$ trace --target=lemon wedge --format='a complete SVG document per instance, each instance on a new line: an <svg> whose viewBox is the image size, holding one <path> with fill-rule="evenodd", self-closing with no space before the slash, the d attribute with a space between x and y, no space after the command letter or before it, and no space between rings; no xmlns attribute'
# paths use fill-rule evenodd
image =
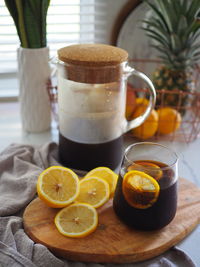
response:
<svg viewBox="0 0 200 267"><path fill-rule="evenodd" d="M122 186L123 194L127 202L133 207L140 209L145 209L151 207L157 200L159 195L160 189L160 187L158 183L154 178L147 174L143 172L135 170L132 170L125 174Z"/></svg>

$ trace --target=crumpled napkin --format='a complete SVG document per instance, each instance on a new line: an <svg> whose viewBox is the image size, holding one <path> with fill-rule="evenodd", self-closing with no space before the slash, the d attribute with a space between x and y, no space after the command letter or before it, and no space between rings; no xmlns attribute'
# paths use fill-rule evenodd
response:
<svg viewBox="0 0 200 267"><path fill-rule="evenodd" d="M0 155L0 266L4 267L34 267L38 266L45 267L84 267L88 266L95 267L100 267L104 266L108 267L119 266L125 266L129 267L133 266L144 267L195 267L195 265L187 254L177 248L172 248L165 253L157 257L147 261L138 263L118 265L112 264L101 264L73 262L57 258L43 245L34 243L26 234L24 231L22 217L24 209L28 204L36 195L36 184L38 175L46 168L53 165L61 165L58 163L57 150L57 144L53 143L49 143L41 146L36 146L13 144L6 148Z"/></svg>

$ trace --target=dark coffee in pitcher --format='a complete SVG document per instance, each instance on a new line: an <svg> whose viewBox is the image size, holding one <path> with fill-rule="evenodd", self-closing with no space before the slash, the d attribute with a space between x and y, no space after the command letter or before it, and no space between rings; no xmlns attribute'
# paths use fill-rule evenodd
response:
<svg viewBox="0 0 200 267"><path fill-rule="evenodd" d="M103 166L109 167L114 170L118 166L121 161L122 157L122 148L123 138L121 137L111 141L103 143L93 144L81 143L70 140L66 138L60 133L59 136L59 159L61 163L65 166L72 168L83 170L90 170L96 167Z"/></svg>

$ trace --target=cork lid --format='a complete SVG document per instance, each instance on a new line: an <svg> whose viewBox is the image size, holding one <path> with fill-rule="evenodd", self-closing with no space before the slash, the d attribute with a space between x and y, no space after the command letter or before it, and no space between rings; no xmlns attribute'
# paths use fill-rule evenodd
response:
<svg viewBox="0 0 200 267"><path fill-rule="evenodd" d="M95 67L106 66L110 66L117 65L125 61L127 61L128 57L128 53L124 50L120 48L114 46L102 44L76 44L78 45L73 45L65 47L62 48L58 50L58 58L62 61L66 63L82 66Z"/></svg>

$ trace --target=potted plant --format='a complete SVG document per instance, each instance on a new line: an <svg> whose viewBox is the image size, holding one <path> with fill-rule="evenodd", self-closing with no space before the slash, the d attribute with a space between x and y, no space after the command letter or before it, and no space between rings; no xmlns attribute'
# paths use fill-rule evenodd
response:
<svg viewBox="0 0 200 267"><path fill-rule="evenodd" d="M152 39L152 44L161 60L161 66L154 71L152 80L157 91L164 89L166 92L162 98L162 100L158 93L157 105L161 105L168 106L178 107L182 115L185 113L185 107L189 99L187 93L194 90L194 81L193 76L196 64L198 64L200 57L200 18L198 17L200 14L200 0L165 0L167 1L159 0L152 1L148 0L143 0L149 7L151 11L151 15L143 21L144 25L142 28L144 29L148 37ZM182 92L181 98L178 93L166 93L176 91Z"/></svg>
<svg viewBox="0 0 200 267"><path fill-rule="evenodd" d="M20 42L20 46L18 50L18 66L19 88L20 90L19 95L22 126L25 131L32 132L40 132L49 129L51 120L51 115L50 102L46 86L48 80L50 76L49 59L49 48L47 47L46 34L46 18L50 0L5 0L5 3L14 21Z"/></svg>

